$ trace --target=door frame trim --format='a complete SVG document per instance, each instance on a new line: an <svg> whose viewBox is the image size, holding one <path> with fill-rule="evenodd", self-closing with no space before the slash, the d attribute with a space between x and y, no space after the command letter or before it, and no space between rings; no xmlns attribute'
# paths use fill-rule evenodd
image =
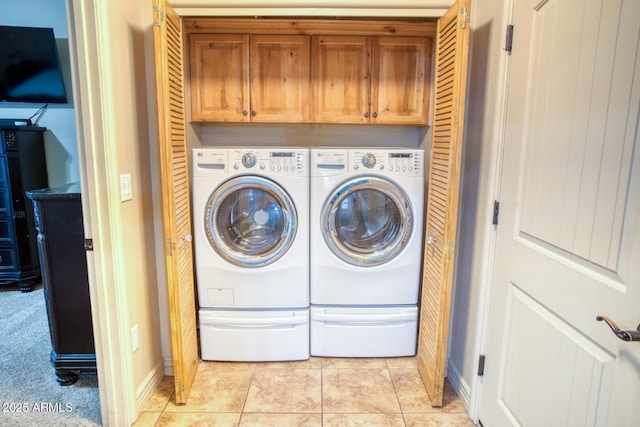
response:
<svg viewBox="0 0 640 427"><path fill-rule="evenodd" d="M493 141L485 169L486 181L484 188L480 188L478 196L486 195L484 200L478 198L482 208L480 216L476 221L487 225L482 232L482 237L478 251L482 254L479 258L479 291L481 298L478 302L477 328L473 355L486 355L489 318L490 299L496 260L495 258L497 231L497 226L492 224L494 209L494 201L500 200L500 183L502 172L506 127L508 84L510 75L510 56L503 50L502 55L495 58L493 66L497 72L491 75L492 83L487 84L483 79L482 83L490 87L494 94L492 111L484 122L479 124L480 129L486 122L490 124L486 140ZM503 4L502 13L499 17L494 10L486 12L493 20L492 25L502 29L498 35L477 45L481 49L486 48L486 43L492 44L491 49L501 49L506 36L506 26L512 19L514 0L502 0ZM481 377L474 375L469 392L469 406L468 411L470 418L476 422L481 418L480 409L480 402L483 390ZM477 7L472 14L471 27L476 29L479 12ZM460 266L456 265L454 284L456 284L456 277L460 272ZM473 134L472 129L467 128L466 138ZM469 124L470 107L464 121ZM472 30L470 44L473 50L474 43ZM473 76L473 61L469 73ZM483 63L481 65L487 67L492 64ZM469 85L473 85L473 79L469 79ZM464 172L461 187L464 188ZM458 241L462 242L462 236L458 235ZM458 257L457 262L463 261ZM500 17L500 21L495 20Z"/></svg>
<svg viewBox="0 0 640 427"><path fill-rule="evenodd" d="M118 244L117 224L120 218L118 208L117 192L107 190L118 187L117 178L117 154L115 145L106 142L114 139L110 129L115 129L110 93L111 77L104 66L112 61L108 56L109 48L108 29L100 32L100 28L107 28L109 20L107 2L99 6L87 0L67 0L70 54L77 125L79 163L85 237L94 239L94 250L87 253L90 298L95 341L96 361L99 386L101 421L104 425L129 426L136 418L136 398L130 373L133 365L132 354L127 348L128 338L126 323L127 311L125 281L118 279L123 267L123 260L118 259L118 254L103 250ZM115 286L103 286L110 282Z"/></svg>

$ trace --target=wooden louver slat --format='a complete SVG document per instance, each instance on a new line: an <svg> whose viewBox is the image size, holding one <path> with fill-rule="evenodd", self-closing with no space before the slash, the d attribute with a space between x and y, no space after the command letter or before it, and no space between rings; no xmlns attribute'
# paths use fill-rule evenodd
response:
<svg viewBox="0 0 640 427"><path fill-rule="evenodd" d="M464 8L469 11L470 0L458 0L438 22L434 87L434 119L432 131L432 143L426 223L426 238L421 303L418 355L419 370L433 406L441 406L443 400L446 353L448 334L449 312L454 262L453 249L456 239L457 211L465 97L468 42L469 33L468 24L461 25L459 11Z"/></svg>

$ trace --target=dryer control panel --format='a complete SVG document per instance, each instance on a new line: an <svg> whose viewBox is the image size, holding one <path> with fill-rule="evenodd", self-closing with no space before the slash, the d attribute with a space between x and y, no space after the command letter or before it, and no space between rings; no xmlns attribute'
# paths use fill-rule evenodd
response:
<svg viewBox="0 0 640 427"><path fill-rule="evenodd" d="M423 150L396 150L392 149L380 150L360 150L356 149L349 151L349 166L352 171L359 171L363 172L368 170L393 174L414 175L421 176L423 172Z"/></svg>

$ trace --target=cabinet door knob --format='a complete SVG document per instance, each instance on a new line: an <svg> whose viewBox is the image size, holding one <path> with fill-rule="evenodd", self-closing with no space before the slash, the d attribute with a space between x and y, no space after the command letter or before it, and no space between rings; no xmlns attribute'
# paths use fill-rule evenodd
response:
<svg viewBox="0 0 640 427"><path fill-rule="evenodd" d="M247 116L248 115L248 111L247 110L243 110L242 114L243 116Z"/></svg>
<svg viewBox="0 0 640 427"><path fill-rule="evenodd" d="M373 112L372 115L373 118L377 118L377 112Z"/></svg>
<svg viewBox="0 0 640 427"><path fill-rule="evenodd" d="M369 113L367 112L365 112L364 115L365 118L369 118Z"/></svg>
<svg viewBox="0 0 640 427"><path fill-rule="evenodd" d="M257 113L255 112L257 111L253 110L251 112L251 116L255 117Z"/></svg>

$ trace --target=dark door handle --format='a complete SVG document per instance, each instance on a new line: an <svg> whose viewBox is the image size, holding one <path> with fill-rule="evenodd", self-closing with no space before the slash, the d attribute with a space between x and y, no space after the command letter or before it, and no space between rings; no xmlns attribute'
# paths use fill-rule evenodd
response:
<svg viewBox="0 0 640 427"><path fill-rule="evenodd" d="M624 341L640 341L640 326L639 324L636 331L628 330L622 330L609 318L605 316L597 316L596 319L598 321L605 321L617 337Z"/></svg>

